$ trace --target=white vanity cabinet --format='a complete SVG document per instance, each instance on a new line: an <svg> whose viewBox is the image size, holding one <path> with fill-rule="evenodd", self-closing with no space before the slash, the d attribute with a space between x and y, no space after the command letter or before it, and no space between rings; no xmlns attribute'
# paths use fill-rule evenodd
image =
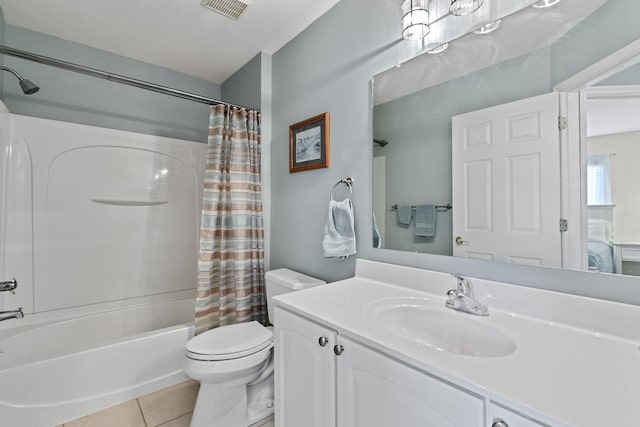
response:
<svg viewBox="0 0 640 427"><path fill-rule="evenodd" d="M275 316L274 340L275 344L275 401L276 425L283 427L335 427L336 423L335 409L336 395L336 359L333 350L337 342L338 333L276 307Z"/></svg>
<svg viewBox="0 0 640 427"><path fill-rule="evenodd" d="M525 417L494 403L489 403L489 409L490 427L550 427L546 424L540 423Z"/></svg>
<svg viewBox="0 0 640 427"><path fill-rule="evenodd" d="M417 427L483 427L484 402L482 398L445 383L351 340L338 336L336 332L276 307L275 349L276 373L276 427L316 426L321 427L385 427L390 426Z"/></svg>
<svg viewBox="0 0 640 427"><path fill-rule="evenodd" d="M337 413L338 427L385 427L392 426L415 427L483 427L484 402L482 398L450 385L346 338L339 337L339 342L343 349L337 361Z"/></svg>

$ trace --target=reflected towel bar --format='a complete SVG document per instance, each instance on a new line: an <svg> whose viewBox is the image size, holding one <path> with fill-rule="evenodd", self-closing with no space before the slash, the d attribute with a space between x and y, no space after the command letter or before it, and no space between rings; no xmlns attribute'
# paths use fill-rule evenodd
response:
<svg viewBox="0 0 640 427"><path fill-rule="evenodd" d="M89 199L94 203L110 205L125 206L152 206L161 205L169 202L166 200L155 201L133 200L108 199Z"/></svg>
<svg viewBox="0 0 640 427"><path fill-rule="evenodd" d="M444 211L452 209L452 206L449 202L448 204L442 205L437 205L434 207L438 210ZM391 206L391 210L394 211L398 209L398 204L395 204ZM416 206L411 206L411 210L415 210Z"/></svg>

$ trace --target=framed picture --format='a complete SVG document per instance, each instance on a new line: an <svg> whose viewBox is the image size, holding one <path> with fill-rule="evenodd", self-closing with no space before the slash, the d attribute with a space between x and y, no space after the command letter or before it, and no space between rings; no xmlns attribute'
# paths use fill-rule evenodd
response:
<svg viewBox="0 0 640 427"><path fill-rule="evenodd" d="M329 112L318 115L290 126L289 136L290 140L290 173L314 169L329 167L329 132L330 128L329 121Z"/></svg>

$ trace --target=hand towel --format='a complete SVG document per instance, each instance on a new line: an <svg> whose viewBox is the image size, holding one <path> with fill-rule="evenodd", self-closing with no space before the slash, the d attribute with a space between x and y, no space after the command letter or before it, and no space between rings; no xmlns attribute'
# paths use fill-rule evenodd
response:
<svg viewBox="0 0 640 427"><path fill-rule="evenodd" d="M322 244L323 252L323 256L329 258L345 258L356 253L356 240L355 236L353 208L350 199L339 201L331 200L329 206L327 220L325 224Z"/></svg>
<svg viewBox="0 0 640 427"><path fill-rule="evenodd" d="M425 237L432 237L435 235L436 217L436 210L435 205L420 205L416 206L415 221L415 235Z"/></svg>
<svg viewBox="0 0 640 427"><path fill-rule="evenodd" d="M396 210L397 217L397 221L401 224L408 225L411 223L412 215L412 210L411 206L398 206Z"/></svg>

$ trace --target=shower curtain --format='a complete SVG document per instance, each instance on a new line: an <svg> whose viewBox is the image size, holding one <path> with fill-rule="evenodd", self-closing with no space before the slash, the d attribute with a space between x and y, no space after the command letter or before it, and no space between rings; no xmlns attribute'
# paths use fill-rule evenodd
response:
<svg viewBox="0 0 640 427"><path fill-rule="evenodd" d="M267 324L264 278L264 239L261 192L261 173L260 114L256 111L221 105L211 107L199 250L196 310L196 334L215 327L254 320Z"/></svg>

